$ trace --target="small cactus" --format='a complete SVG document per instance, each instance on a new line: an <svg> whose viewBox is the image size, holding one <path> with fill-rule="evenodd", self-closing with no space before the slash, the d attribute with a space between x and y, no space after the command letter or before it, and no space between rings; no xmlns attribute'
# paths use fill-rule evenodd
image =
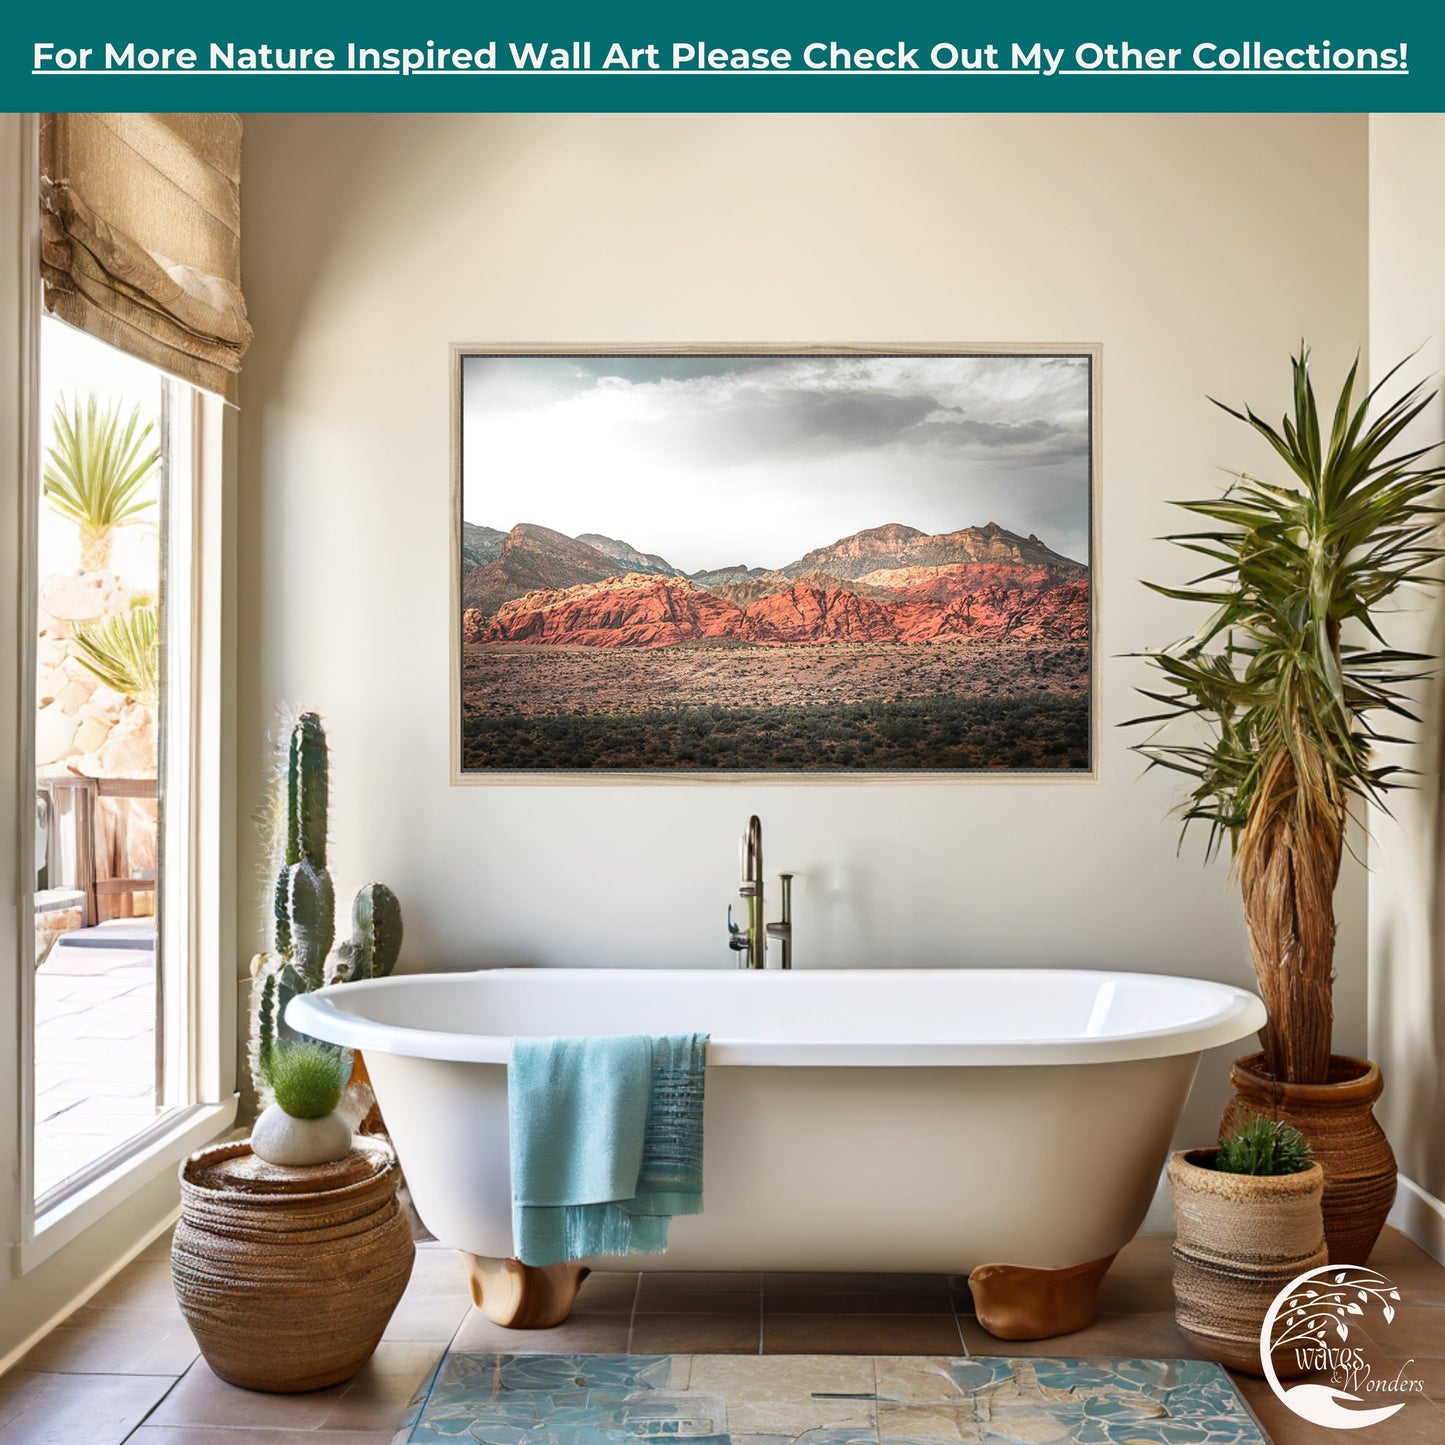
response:
<svg viewBox="0 0 1445 1445"><path fill-rule="evenodd" d="M275 1053L276 1033L276 1022L277 979L274 971L266 971L258 978L259 1000L257 1015L257 1037L256 1060L257 1072L263 1078L269 1077L271 1063Z"/></svg>
<svg viewBox="0 0 1445 1445"><path fill-rule="evenodd" d="M394 893L385 884L373 883L359 890L353 904L352 914L353 932L351 938L340 945L327 961L326 983L338 983L389 976L398 961L403 935L403 926L400 905Z"/></svg>
<svg viewBox="0 0 1445 1445"><path fill-rule="evenodd" d="M284 1023L285 1010L292 998L311 990L289 962L274 958L264 959L256 977L257 1011L252 1053L252 1071L259 1084L268 1080L271 1061L280 1045L304 1037Z"/></svg>
<svg viewBox="0 0 1445 1445"><path fill-rule="evenodd" d="M1221 1135L1214 1167L1221 1172L1252 1175L1279 1176L1305 1171L1311 1163L1311 1147L1299 1130L1284 1121L1257 1115L1249 1119L1228 1135Z"/></svg>
<svg viewBox="0 0 1445 1445"><path fill-rule="evenodd" d="M291 936L289 912L289 888L288 867L281 867L276 876L273 889L273 950L277 956L289 956L291 951Z"/></svg>

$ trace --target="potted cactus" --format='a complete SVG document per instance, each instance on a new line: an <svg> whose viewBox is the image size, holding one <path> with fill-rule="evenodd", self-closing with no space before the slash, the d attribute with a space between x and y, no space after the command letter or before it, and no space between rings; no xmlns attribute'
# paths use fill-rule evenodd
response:
<svg viewBox="0 0 1445 1445"><path fill-rule="evenodd" d="M190 1156L180 1169L182 1212L172 1243L171 1266L178 1304L211 1370L224 1381L247 1389L289 1393L321 1389L351 1378L373 1353L410 1278L415 1252L410 1225L398 1199L400 1175L391 1146L383 1140L355 1138L343 1123L346 1147L339 1157L299 1167L277 1164L256 1150L256 1137L213 1145ZM315 1045L281 1043L273 1060L277 1098L312 1108L339 1093L340 1058L325 1061L309 1052Z"/></svg>
<svg viewBox="0 0 1445 1445"><path fill-rule="evenodd" d="M249 1139L205 1148L188 1158L181 1170L182 1213L172 1248L172 1272L179 1304L213 1373L244 1388L288 1393L320 1389L350 1378L372 1354L407 1283L415 1256L410 1224L397 1199L401 1173L386 1140L354 1137L350 1119L339 1110L345 1094L353 1116L375 1106L369 1091L357 1083L358 1057L300 1035L284 1021L290 998L330 983L388 974L397 962L402 936L400 909L393 894L380 883L363 887L353 908L354 936L334 950L334 888L327 868L328 768L326 737L319 716L308 711L291 722L278 761L270 834L276 853L271 950L253 960L254 1002L251 1054L252 1075L267 1102Z"/></svg>
<svg viewBox="0 0 1445 1445"><path fill-rule="evenodd" d="M401 909L393 892L382 883L369 883L359 891L352 906L352 936L333 950L335 935L334 889L327 865L329 774L327 742L321 720L313 711L295 718L279 758L270 829L278 857L272 897L272 947L267 954L257 955L252 964L255 998L251 1055L252 1074L263 1094L270 1091L266 1059L275 1057L278 1042L301 1037L285 1023L285 1009L292 997L327 985L390 975L398 960L403 936ZM381 1121L369 1094L369 1083L360 1054L350 1058L350 1083L354 1096L362 1091L363 1133L381 1132Z"/></svg>
<svg viewBox="0 0 1445 1445"><path fill-rule="evenodd" d="M1177 1327L1205 1356L1229 1367L1253 1375L1262 1375L1261 1327L1275 1295L1295 1277L1327 1262L1322 1205L1324 1174L1300 1132L1284 1122L1257 1116L1221 1136L1217 1148L1176 1152L1170 1159L1167 1174L1175 1205L1174 1286ZM1302 1373L1293 1356L1278 1355L1273 1362L1279 1378Z"/></svg>

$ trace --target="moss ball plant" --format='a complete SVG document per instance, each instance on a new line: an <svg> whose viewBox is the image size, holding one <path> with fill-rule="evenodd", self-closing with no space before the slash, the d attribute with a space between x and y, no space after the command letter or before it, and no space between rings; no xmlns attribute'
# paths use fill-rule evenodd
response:
<svg viewBox="0 0 1445 1445"><path fill-rule="evenodd" d="M267 1078L277 1104L286 1114L299 1119L318 1119L330 1114L339 1102L345 1078L345 1068L341 1050L309 1040L278 1039L268 1061Z"/></svg>

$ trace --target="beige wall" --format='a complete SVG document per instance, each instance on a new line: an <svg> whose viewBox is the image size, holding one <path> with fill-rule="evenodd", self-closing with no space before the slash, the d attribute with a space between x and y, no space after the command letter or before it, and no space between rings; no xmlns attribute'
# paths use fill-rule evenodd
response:
<svg viewBox="0 0 1445 1445"><path fill-rule="evenodd" d="M1303 333L1330 379L1366 340L1366 123L1362 117L614 116L592 117L252 117L247 120L245 285L257 334L241 387L240 811L260 793L262 736L278 699L313 705L327 716L333 748L333 869L341 894L380 876L404 901L410 969L513 963L729 965L723 915L736 881L736 837L751 810L764 818L769 865L795 869L798 966L1115 964L1250 982L1239 907L1222 865L1203 871L1197 843L1176 857L1171 784L1141 771L1116 724L1134 713L1141 665L1119 655L1175 639L1198 619L1143 590L1135 578L1183 579L1186 564L1154 538L1179 522L1164 502L1218 485L1214 464L1267 465L1259 445L1204 401L1209 392L1278 412L1287 401L1288 355ZM1104 358L1099 782L1049 785L450 788L448 784L448 345L492 341L1102 342ZM1365 878L1350 864L1340 888L1340 1046L1364 1047ZM1186 1132L1194 1143L1211 1136L1223 1092L1221 1060L1212 1059ZM243 945L260 867L253 844L241 859Z"/></svg>
<svg viewBox="0 0 1445 1445"><path fill-rule="evenodd" d="M1385 1074L1387 1090L1379 1110L1405 1175L1396 1217L1445 1259L1445 1129L1445 848L1445 780L1441 766L1440 731L1445 679L1421 690L1425 708L1421 742L1394 759L1421 771L1416 788L1391 799L1391 817L1373 820L1369 891L1370 949L1370 1049ZM1445 229L1445 115L1389 115L1370 118L1370 346L1373 372L1378 375L1412 351L1420 351L1402 375L1411 382L1445 373L1445 270L1439 241ZM1410 602L1413 611L1399 618L1389 635L1396 643L1440 656L1445 652L1445 609L1438 593ZM1437 399L1415 432L1422 445L1445 434L1445 402Z"/></svg>

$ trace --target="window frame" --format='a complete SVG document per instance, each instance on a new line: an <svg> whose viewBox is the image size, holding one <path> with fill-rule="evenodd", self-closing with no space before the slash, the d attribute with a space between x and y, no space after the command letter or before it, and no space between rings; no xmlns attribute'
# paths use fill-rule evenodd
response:
<svg viewBox="0 0 1445 1445"><path fill-rule="evenodd" d="M12 694L16 767L12 778L15 863L13 927L0 954L0 1055L14 1060L12 1108L0 1111L0 1239L10 1241L15 1274L31 1270L149 1183L172 1171L188 1152L225 1131L236 1119L236 992L234 986L234 859L233 674L230 593L232 415L221 399L176 382L171 423L189 438L190 478L172 478L169 496L181 499L168 522L167 583L188 605L166 608L166 726L173 729L162 783L167 833L166 882L190 902L161 918L163 969L182 988L173 1016L184 1020L184 1047L168 1046L166 1091L186 1101L37 1201L34 1195L34 835L35 677L42 424L39 381L41 315L38 116L18 117L18 148L0 159L0 181L14 226L0 244L0 319L20 342L0 376L0 405L16 423L10 485L0 479L0 507L13 528L16 585L0 619L13 609L19 643L0 689L0 707Z"/></svg>

